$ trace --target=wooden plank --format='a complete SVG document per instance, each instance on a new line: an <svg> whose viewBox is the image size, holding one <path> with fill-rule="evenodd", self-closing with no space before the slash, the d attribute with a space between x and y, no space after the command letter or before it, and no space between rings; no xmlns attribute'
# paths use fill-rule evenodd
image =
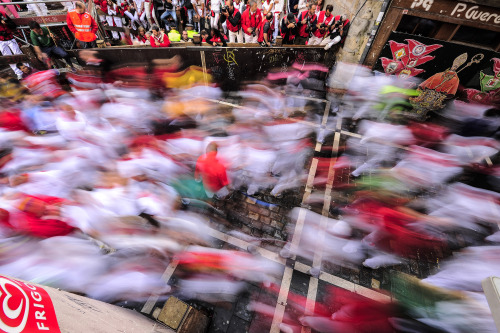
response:
<svg viewBox="0 0 500 333"><path fill-rule="evenodd" d="M381 52L387 41L391 32L395 30L399 24L401 19L403 15L403 9L394 7L390 7L373 42L372 46L365 59L363 65L373 68L377 61Z"/></svg>
<svg viewBox="0 0 500 333"><path fill-rule="evenodd" d="M24 26L29 25L30 21L35 21L42 25L46 23L51 23L66 22L66 14L65 14L60 15L40 16L16 18L12 20L19 26Z"/></svg>
<svg viewBox="0 0 500 333"><path fill-rule="evenodd" d="M408 10L409 15L439 20L444 22L455 23L468 26L477 27L483 29L495 31L500 31L500 8L481 5L474 3L470 3L447 0L434 1L429 4L427 1L401 0L395 0L391 6Z"/></svg>

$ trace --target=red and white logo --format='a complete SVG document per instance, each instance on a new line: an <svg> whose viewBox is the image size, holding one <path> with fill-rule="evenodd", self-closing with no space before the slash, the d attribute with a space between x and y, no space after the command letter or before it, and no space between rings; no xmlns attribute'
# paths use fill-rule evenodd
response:
<svg viewBox="0 0 500 333"><path fill-rule="evenodd" d="M6 332L22 332L26 325L29 312L29 299L27 294L20 286L8 279L0 276L0 329Z"/></svg>
<svg viewBox="0 0 500 333"><path fill-rule="evenodd" d="M9 278L4 276L0 276L0 332L15 333L40 332L60 332L51 299L47 292L39 286L35 286L25 282Z"/></svg>

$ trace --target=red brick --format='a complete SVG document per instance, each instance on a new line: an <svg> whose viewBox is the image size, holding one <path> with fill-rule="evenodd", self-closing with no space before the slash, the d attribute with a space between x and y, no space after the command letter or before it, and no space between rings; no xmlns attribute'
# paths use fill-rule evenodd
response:
<svg viewBox="0 0 500 333"><path fill-rule="evenodd" d="M247 205L247 210L251 212L253 212L259 214L260 212L260 208L258 206L252 205Z"/></svg>
<svg viewBox="0 0 500 333"><path fill-rule="evenodd" d="M266 224L270 224L271 223L271 219L269 217L261 216L260 221L261 221Z"/></svg>
<svg viewBox="0 0 500 333"><path fill-rule="evenodd" d="M248 217L254 220L258 220L259 218L259 214L250 212L248 213Z"/></svg>
<svg viewBox="0 0 500 333"><path fill-rule="evenodd" d="M270 215L270 211L268 209L264 208L260 208L259 213L264 216L268 216Z"/></svg>

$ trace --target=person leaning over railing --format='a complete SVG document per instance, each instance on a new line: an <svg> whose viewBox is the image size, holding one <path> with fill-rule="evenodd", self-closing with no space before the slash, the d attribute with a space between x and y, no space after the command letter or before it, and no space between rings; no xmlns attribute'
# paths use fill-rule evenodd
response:
<svg viewBox="0 0 500 333"><path fill-rule="evenodd" d="M294 14L290 12L281 20L280 29L280 34L282 38L282 44L285 45L293 45L294 43L295 37L297 34L298 29L297 28L297 19Z"/></svg>
<svg viewBox="0 0 500 333"><path fill-rule="evenodd" d="M97 46L96 41L97 37L95 33L97 32L98 28L97 24L90 14L85 11L85 6L82 2L78 1L75 3L76 7L75 10L68 12L67 17L67 23L68 27L73 33L83 49L92 48L96 48Z"/></svg>
<svg viewBox="0 0 500 333"><path fill-rule="evenodd" d="M30 38L34 47L35 52L37 56L40 61L45 62L51 67L53 66L53 61L49 58L55 57L64 59L73 71L74 69L71 59L68 53L61 48L55 45L53 39L56 37L45 27L41 27L36 21L32 21L28 24L31 30L30 34Z"/></svg>
<svg viewBox="0 0 500 333"><path fill-rule="evenodd" d="M153 26L151 30L152 30L152 34L150 38L150 42L152 47L169 47L170 45L170 41L168 36L162 31L160 29L158 26Z"/></svg>

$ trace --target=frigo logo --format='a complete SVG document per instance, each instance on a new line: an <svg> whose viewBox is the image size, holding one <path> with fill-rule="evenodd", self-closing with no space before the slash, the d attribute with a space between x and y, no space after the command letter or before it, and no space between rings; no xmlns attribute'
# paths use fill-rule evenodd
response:
<svg viewBox="0 0 500 333"><path fill-rule="evenodd" d="M29 300L28 296L20 286L10 280L0 277L0 330L11 333L18 333L22 332L26 325L29 312Z"/></svg>

